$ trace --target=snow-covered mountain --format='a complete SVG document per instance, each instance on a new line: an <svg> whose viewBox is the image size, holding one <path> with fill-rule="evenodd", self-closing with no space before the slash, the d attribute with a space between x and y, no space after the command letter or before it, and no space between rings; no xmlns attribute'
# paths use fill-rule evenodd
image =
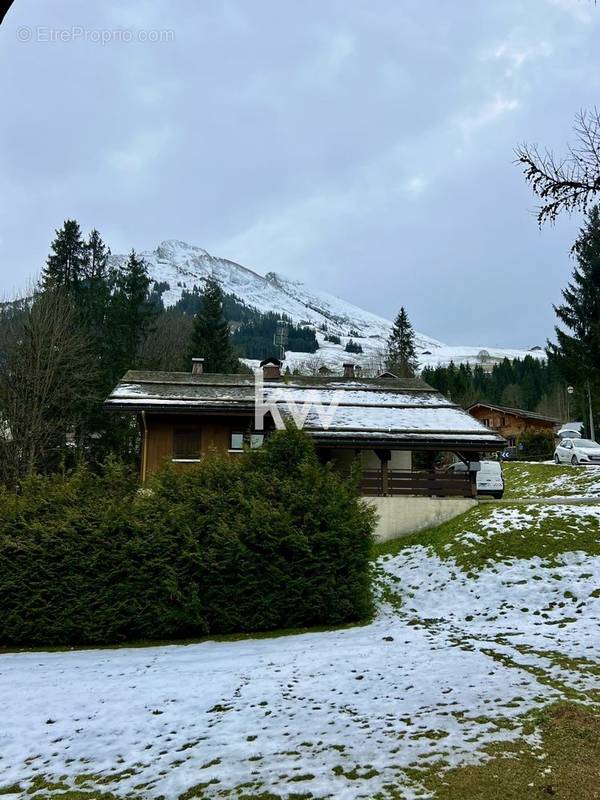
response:
<svg viewBox="0 0 600 800"><path fill-rule="evenodd" d="M150 276L154 281L169 284L169 289L162 295L166 306L176 304L184 289L190 290L209 276L216 277L225 293L234 295L237 299L261 312L275 312L284 314L295 322L315 328L320 347L316 354L287 352L286 359L292 366L306 366L314 369L317 363L336 368L349 359L367 367L375 365L379 361L391 328L390 321L325 292L312 290L303 283L273 272L261 275L235 262L210 255L206 250L177 240L165 240L155 250L139 253L147 263ZM464 362L477 363L494 361L505 357L514 358L529 354L543 357L543 352L478 346L448 346L426 334L416 333L416 340L421 366ZM351 338L362 346L363 354L349 354L343 349ZM324 326L327 333L340 336L341 345L325 341ZM113 266L122 265L128 256L112 255L111 260ZM489 356L479 356L485 350Z"/></svg>

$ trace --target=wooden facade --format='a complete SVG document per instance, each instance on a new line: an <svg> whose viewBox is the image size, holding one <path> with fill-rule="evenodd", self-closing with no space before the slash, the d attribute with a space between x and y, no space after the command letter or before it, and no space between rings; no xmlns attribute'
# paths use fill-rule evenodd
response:
<svg viewBox="0 0 600 800"><path fill-rule="evenodd" d="M141 459L141 476L143 481L167 462L173 463L177 469L186 469L198 462L211 451L235 455L243 449L239 447L241 437L245 443L252 429L252 417L246 414L208 415L187 414L183 413L171 414L144 412L139 417L142 438Z"/></svg>
<svg viewBox="0 0 600 800"><path fill-rule="evenodd" d="M510 446L514 446L521 434L531 431L555 431L559 424L559 420L524 410L479 402L467 408L469 413L486 427L505 438Z"/></svg>
<svg viewBox="0 0 600 800"><path fill-rule="evenodd" d="M244 444L252 443L252 419L246 415L232 416L203 416L180 414L174 415L150 413L140 417L142 439L140 472L142 482L166 464L172 464L175 469L183 471L191 468L210 452L229 453L233 458L243 452L239 445L242 437ZM413 452L403 450L391 451L383 456L373 450L350 448L317 448L317 453L324 463L330 462L343 474L349 474L349 468L357 457L362 465L361 491L364 496L390 496L401 495L424 496L455 496L470 497L476 494L474 474L465 473L449 474L443 470L412 470Z"/></svg>

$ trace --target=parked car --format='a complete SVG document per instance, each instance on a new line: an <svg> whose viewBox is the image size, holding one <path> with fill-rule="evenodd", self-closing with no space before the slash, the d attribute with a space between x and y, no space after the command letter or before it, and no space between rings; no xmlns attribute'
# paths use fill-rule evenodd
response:
<svg viewBox="0 0 600 800"><path fill-rule="evenodd" d="M497 461L484 460L480 462L480 469L476 474L476 481L477 493L481 495L490 495L498 499L503 498L504 488L504 482L501 463ZM462 462L455 462L447 468L446 472L456 473L465 472L469 469L466 464Z"/></svg>
<svg viewBox="0 0 600 800"><path fill-rule="evenodd" d="M556 464L565 463L570 463L575 466L581 464L596 464L600 466L600 444L592 440L579 438L575 439L567 438L560 441L555 449L554 460Z"/></svg>
<svg viewBox="0 0 600 800"><path fill-rule="evenodd" d="M557 437L561 440L566 439L579 439L583 438L583 432L584 424L581 422L568 422L563 425L557 433Z"/></svg>

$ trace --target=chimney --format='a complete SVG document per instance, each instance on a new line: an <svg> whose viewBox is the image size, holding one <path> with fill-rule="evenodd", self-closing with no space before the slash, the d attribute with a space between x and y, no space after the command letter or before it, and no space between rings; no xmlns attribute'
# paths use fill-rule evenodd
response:
<svg viewBox="0 0 600 800"><path fill-rule="evenodd" d="M347 362L343 364L344 373L344 377L349 378L355 378L355 367L354 363Z"/></svg>
<svg viewBox="0 0 600 800"><path fill-rule="evenodd" d="M194 357L192 360L192 375L202 375L204 370L204 358Z"/></svg>
<svg viewBox="0 0 600 800"><path fill-rule="evenodd" d="M281 377L281 369L282 363L279 359L273 358L263 360L260 364L260 367L263 371L263 377L265 381L279 380Z"/></svg>

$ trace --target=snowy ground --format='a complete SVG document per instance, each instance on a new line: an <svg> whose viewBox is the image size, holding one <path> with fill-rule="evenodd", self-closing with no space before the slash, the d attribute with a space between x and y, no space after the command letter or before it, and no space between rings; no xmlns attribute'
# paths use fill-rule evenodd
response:
<svg viewBox="0 0 600 800"><path fill-rule="evenodd" d="M524 714L565 695L588 703L600 701L600 506L522 508L489 507L478 509L456 526L409 540L405 547L380 557L377 564L378 615L372 624L341 631L239 641L150 648L49 653L6 654L0 657L0 788L20 782L24 793L33 779L58 781L58 786L79 788L78 798L95 789L121 796L178 798L184 797L257 796L270 790L275 796L308 795L340 798L422 796L417 770L477 760L485 743L520 737Z"/></svg>

